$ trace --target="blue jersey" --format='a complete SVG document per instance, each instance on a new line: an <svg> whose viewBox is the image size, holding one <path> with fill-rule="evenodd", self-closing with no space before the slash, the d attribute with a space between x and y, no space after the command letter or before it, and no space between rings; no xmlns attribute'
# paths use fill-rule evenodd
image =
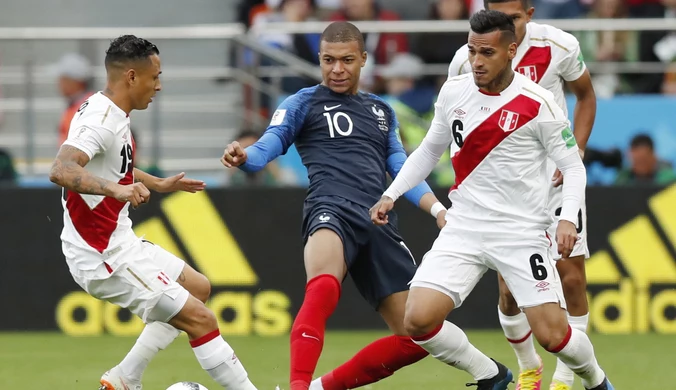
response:
<svg viewBox="0 0 676 390"><path fill-rule="evenodd" d="M257 171L289 148L294 142L303 163L308 171L309 180L308 199L321 196L338 196L369 208L378 201L386 188L388 174L395 178L407 157L398 136L398 123L393 110L385 101L373 94L361 93L354 95L338 94L321 85L303 89L286 99L276 110L264 135L253 145L247 148L248 160L240 167L245 171ZM428 185L424 182L407 192L406 197L417 206L423 194L431 191Z"/></svg>

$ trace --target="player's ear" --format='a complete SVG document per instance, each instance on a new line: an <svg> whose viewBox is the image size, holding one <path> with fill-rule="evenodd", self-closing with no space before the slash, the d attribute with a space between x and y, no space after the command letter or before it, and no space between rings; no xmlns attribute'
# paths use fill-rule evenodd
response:
<svg viewBox="0 0 676 390"><path fill-rule="evenodd" d="M366 51L363 51L361 56L362 58L361 68L362 66L363 68L366 64L368 56Z"/></svg>
<svg viewBox="0 0 676 390"><path fill-rule="evenodd" d="M509 60L513 60L515 58L517 49L517 45L516 42L512 42L509 44L508 51Z"/></svg>
<svg viewBox="0 0 676 390"><path fill-rule="evenodd" d="M128 69L125 73L125 77L128 83L128 84L133 85L135 84L138 77L138 76L137 72L133 69Z"/></svg>
<svg viewBox="0 0 676 390"><path fill-rule="evenodd" d="M534 13L535 10L534 7L529 7L526 12L527 18L527 22L530 22Z"/></svg>

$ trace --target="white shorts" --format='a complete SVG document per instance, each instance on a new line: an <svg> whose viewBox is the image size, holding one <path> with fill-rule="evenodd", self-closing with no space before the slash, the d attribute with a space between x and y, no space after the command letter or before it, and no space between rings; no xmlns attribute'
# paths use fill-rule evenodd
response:
<svg viewBox="0 0 676 390"><path fill-rule="evenodd" d="M449 222L441 231L432 248L424 257L411 283L412 288L420 287L433 289L452 297L456 307L460 307L486 271L490 268L501 273L520 308L539 306L546 303L558 303L564 308L566 307L560 279L549 251L549 241L544 232L527 236L522 233L511 235L495 233L485 233L456 228Z"/></svg>
<svg viewBox="0 0 676 390"><path fill-rule="evenodd" d="M548 209L549 209L555 222L546 230L552 240L551 255L554 260L560 260L562 255L558 253L558 248L556 244L556 231L560 217L562 202L562 186L555 188L552 186L549 193ZM577 230L579 238L574 247L570 257L575 257L584 255L586 260L590 256L587 239L587 224L586 205L584 199L578 213ZM552 177L556 168L553 162L549 159L548 171L550 171Z"/></svg>
<svg viewBox="0 0 676 390"><path fill-rule="evenodd" d="M191 294L176 281L185 267L185 262L158 246L146 241L138 240L107 258L103 255L68 244L63 242L63 249L74 280L88 293L94 297L128 309L139 317L146 323L157 321L167 323L182 309ZM101 262L99 268L92 270L80 270L75 266L78 256L96 256Z"/></svg>

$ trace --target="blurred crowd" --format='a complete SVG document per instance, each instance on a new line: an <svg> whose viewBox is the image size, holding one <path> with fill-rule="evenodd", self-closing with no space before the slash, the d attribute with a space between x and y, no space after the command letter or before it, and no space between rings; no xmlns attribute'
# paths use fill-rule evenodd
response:
<svg viewBox="0 0 676 390"><path fill-rule="evenodd" d="M430 124L437 92L446 79L446 75L432 75L425 71L425 65L449 65L457 49L467 42L467 33L442 32L421 34L385 33L365 33L366 48L370 56L361 78L359 89L384 96L394 109L399 119L401 138L407 152L412 152L422 140ZM606 98L621 94L676 94L676 31L588 31L574 33L580 42L581 50L587 63L662 62L672 69L664 73L617 73L608 68L591 75L598 98ZM251 28L251 34L264 44L295 54L310 63L318 65L319 34L265 34L265 24L281 22L297 22L318 20L387 21L418 18L407 14L406 2L367 0L243 0L239 7L239 21ZM585 18L672 18L676 27L676 0L532 0L536 19ZM586 162L616 170L616 185L667 184L676 179L669 162L660 160L655 153L652 140L648 134L640 134L630 141L627 152L591 150ZM467 20L472 13L484 8L483 0L430 0L427 17L432 20ZM299 184L289 177L304 178L305 171L292 150L289 157L283 156L275 166L256 179L249 177L250 182L282 185ZM430 179L435 186L448 187L455 181L449 157L445 154ZM288 95L317 82L301 77L286 77L282 83L282 89ZM266 102L272 110L280 102Z"/></svg>

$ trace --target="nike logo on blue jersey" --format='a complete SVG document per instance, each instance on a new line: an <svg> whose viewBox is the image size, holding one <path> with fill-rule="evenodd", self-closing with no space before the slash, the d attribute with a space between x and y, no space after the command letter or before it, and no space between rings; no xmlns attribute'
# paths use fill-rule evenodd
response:
<svg viewBox="0 0 676 390"><path fill-rule="evenodd" d="M323 110L330 111L337 108L341 106L343 104L339 104L334 106L329 107L325 105Z"/></svg>

